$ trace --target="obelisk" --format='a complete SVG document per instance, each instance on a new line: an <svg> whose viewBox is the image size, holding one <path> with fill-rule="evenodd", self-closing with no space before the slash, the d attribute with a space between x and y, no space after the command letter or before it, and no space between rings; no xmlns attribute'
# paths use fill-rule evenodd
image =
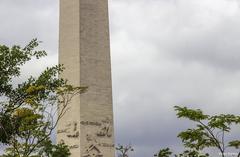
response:
<svg viewBox="0 0 240 157"><path fill-rule="evenodd" d="M61 76L63 78L68 79L69 83L75 86L87 86L88 88L87 92L75 97L74 98L69 105L69 109L59 123L57 129L57 141L66 143L70 147L71 157L114 157L115 152L114 147L113 120L111 73L110 49L109 32L108 0L60 0L60 23L59 46L59 63L64 65L66 69Z"/></svg>

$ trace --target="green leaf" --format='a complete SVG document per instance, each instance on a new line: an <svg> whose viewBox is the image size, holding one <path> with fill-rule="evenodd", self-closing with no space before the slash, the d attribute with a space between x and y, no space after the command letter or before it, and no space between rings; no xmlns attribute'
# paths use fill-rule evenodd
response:
<svg viewBox="0 0 240 157"><path fill-rule="evenodd" d="M189 109L186 107L175 106L174 109L175 107L175 111L177 111L177 114L178 118L186 118L190 120L195 121L205 120L210 116L208 115L203 114L203 112L199 109L193 110L195 109Z"/></svg>
<svg viewBox="0 0 240 157"><path fill-rule="evenodd" d="M239 149L240 147L240 140L232 140L234 141L230 141L228 146L231 147L235 147L233 148Z"/></svg>

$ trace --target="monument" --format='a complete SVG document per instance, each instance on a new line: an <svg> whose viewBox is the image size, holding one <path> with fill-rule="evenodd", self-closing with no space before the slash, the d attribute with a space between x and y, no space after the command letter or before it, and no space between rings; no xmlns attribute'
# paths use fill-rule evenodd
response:
<svg viewBox="0 0 240 157"><path fill-rule="evenodd" d="M111 75L111 69L109 35L108 1L109 0L60 0L60 24L59 47L59 62L64 65L66 69L61 77L68 79L70 84L77 86L87 86L88 88L87 92L75 97L74 98L69 105L69 109L59 123L57 129L57 142L64 142L69 146L71 153L71 157L113 157L115 153L114 148L113 119L112 98Z"/></svg>

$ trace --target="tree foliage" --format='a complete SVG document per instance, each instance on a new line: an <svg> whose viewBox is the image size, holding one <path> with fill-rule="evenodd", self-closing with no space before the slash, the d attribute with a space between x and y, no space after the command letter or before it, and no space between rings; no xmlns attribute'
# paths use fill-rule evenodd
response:
<svg viewBox="0 0 240 157"><path fill-rule="evenodd" d="M13 79L21 76L21 66L27 62L34 58L38 59L47 55L45 51L37 51L36 49L40 42L36 39L33 39L26 47L16 46L8 47L4 45L0 45L0 143L7 146L6 150L3 156L6 157L52 157L59 156L59 152L62 157L66 157L70 154L67 146L62 143L56 145L51 142L50 137L58 122L68 109L68 104L75 95L83 93L86 89L85 87L74 87L68 84L66 80L57 77L64 69L62 65L53 66L45 70L37 77L32 76L20 84L16 85Z"/></svg>
<svg viewBox="0 0 240 157"><path fill-rule="evenodd" d="M172 153L169 148L164 148L166 149L161 149L158 153L153 156L157 157L169 157Z"/></svg>
<svg viewBox="0 0 240 157"><path fill-rule="evenodd" d="M207 148L213 148L217 149L220 153L222 157L225 157L226 152L227 148L235 148L237 152L239 152L237 156L240 157L240 140L236 140L236 139L228 141L226 139L226 135L231 133L231 128L235 125L240 125L240 116L235 115L231 114L223 114L215 115L211 116L203 113L200 109L190 109L186 107L175 106L175 110L178 118L184 118L190 120L196 124L194 128L190 128L186 130L179 133L178 136L181 140L183 144L186 149L183 153L173 155L176 157L206 157L210 154L202 152ZM161 149L158 154L158 157L169 157L172 153L169 148Z"/></svg>

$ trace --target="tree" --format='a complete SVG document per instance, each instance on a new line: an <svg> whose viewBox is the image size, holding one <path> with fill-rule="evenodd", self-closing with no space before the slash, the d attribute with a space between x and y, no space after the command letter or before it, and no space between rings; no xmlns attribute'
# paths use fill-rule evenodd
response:
<svg viewBox="0 0 240 157"><path fill-rule="evenodd" d="M117 148L116 146L116 149L118 153L118 157L128 157L128 153L135 150L133 148L130 144L125 146L123 145L121 145L119 144Z"/></svg>
<svg viewBox="0 0 240 157"><path fill-rule="evenodd" d="M26 47L22 48L19 46L13 46L10 48L4 45L0 45L0 143L7 146L7 148L3 157L52 157L59 156L59 152L61 152L60 156L65 157L70 155L68 147L63 143L55 145L51 142L50 137L58 122L67 111L69 107L68 104L75 95L80 94L86 91L86 87L74 87L68 84L66 80L57 77L64 69L62 65L58 65L44 70L38 77L34 78L32 76L25 81L18 85L14 84L13 79L21 76L21 71L20 69L22 65L34 58L38 59L47 55L45 51L37 51L36 49L40 42L36 39L33 39Z"/></svg>
<svg viewBox="0 0 240 157"><path fill-rule="evenodd" d="M196 124L195 128L191 128L186 130L179 133L178 136L182 141L183 144L186 149L183 153L176 155L175 153L175 157L206 157L210 154L201 152L206 148L213 148L217 149L220 153L222 157L225 157L227 148L235 148L238 152L237 157L240 157L240 140L234 140L226 141L226 135L230 133L233 125L240 125L240 116L235 115L231 114L221 114L212 116L205 114L199 109L190 109L186 107L175 106L175 110L178 118L185 118L195 123ZM169 148L161 149L157 155L159 157L169 157L172 153Z"/></svg>

